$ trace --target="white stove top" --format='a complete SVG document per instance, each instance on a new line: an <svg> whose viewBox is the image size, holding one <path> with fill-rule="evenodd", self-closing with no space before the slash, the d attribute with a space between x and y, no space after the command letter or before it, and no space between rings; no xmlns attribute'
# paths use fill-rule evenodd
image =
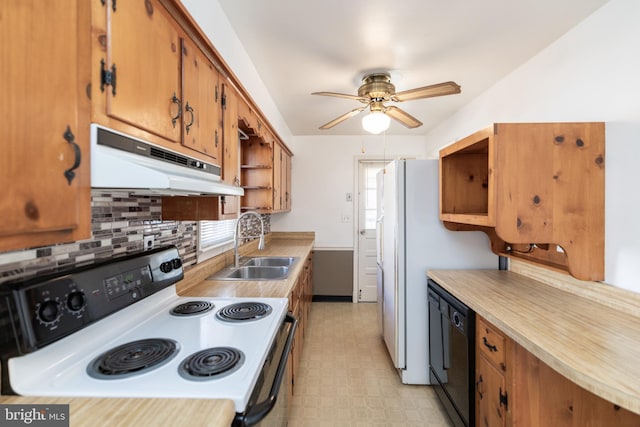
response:
<svg viewBox="0 0 640 427"><path fill-rule="evenodd" d="M21 395L107 397L219 398L228 398L234 400L236 412L242 412L246 406L268 352L287 311L288 303L287 298L202 298L178 297L174 285L35 352L8 360L12 390ZM100 379L89 376L87 368L94 359L106 351L122 344L146 338L159 338L172 339L178 343L179 353L167 363L147 372L119 379ZM203 349L223 346L236 348L244 353L245 359L240 369L220 378L193 381L178 374L178 367L186 357ZM272 312L268 316L255 320L231 323L216 318L215 313L222 307L244 301L262 302L272 307ZM189 316L175 316L170 313L171 309L179 304L195 300L212 302L215 306L214 310L202 314Z"/></svg>

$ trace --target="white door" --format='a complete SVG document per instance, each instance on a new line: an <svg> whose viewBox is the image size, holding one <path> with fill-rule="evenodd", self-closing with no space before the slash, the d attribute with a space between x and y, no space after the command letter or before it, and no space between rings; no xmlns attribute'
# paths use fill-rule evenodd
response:
<svg viewBox="0 0 640 427"><path fill-rule="evenodd" d="M376 228L376 215L377 205L376 196L377 188L376 173L384 167L385 162L360 160L359 162L358 189L358 270L357 286L358 292L357 298L358 302L377 302L377 297Z"/></svg>

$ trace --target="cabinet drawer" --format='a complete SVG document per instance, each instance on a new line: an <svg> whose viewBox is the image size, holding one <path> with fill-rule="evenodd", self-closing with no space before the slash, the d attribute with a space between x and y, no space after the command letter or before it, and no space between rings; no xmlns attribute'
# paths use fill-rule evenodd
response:
<svg viewBox="0 0 640 427"><path fill-rule="evenodd" d="M496 328L480 316L478 316L476 326L476 344L481 354L485 355L488 360L497 368L503 371L506 371L506 338L499 329Z"/></svg>

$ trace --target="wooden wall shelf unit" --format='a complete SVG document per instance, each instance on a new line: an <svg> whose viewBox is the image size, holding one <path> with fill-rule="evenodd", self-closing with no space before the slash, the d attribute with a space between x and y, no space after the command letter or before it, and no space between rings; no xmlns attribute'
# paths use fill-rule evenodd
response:
<svg viewBox="0 0 640 427"><path fill-rule="evenodd" d="M275 138L271 132L265 128L250 108L241 103L238 110L239 118L239 127L249 138L241 141L240 153L241 161L241 181L245 194L241 199L241 211L257 211L261 213L273 213L291 211L291 152Z"/></svg>
<svg viewBox="0 0 640 427"><path fill-rule="evenodd" d="M565 271L582 280L604 280L604 171L605 129L604 122L588 123L500 123L487 127L440 150L440 218L450 230L481 230L489 235L493 252L498 254L527 260Z"/></svg>
<svg viewBox="0 0 640 427"><path fill-rule="evenodd" d="M273 145L271 142L266 142L261 137L251 134L248 139L241 141L241 182L245 193L241 200L241 210L246 211L250 210L265 213L271 213L273 210Z"/></svg>

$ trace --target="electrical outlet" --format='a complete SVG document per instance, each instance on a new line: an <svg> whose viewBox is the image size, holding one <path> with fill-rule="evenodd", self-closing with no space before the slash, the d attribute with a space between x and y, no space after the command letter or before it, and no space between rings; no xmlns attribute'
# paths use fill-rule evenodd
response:
<svg viewBox="0 0 640 427"><path fill-rule="evenodd" d="M146 235L144 236L143 237L143 242L144 250L150 250L154 248L155 243L154 239L154 235Z"/></svg>
<svg viewBox="0 0 640 427"><path fill-rule="evenodd" d="M352 220L351 215L347 213L343 213L341 217L342 222L345 223L350 223Z"/></svg>

